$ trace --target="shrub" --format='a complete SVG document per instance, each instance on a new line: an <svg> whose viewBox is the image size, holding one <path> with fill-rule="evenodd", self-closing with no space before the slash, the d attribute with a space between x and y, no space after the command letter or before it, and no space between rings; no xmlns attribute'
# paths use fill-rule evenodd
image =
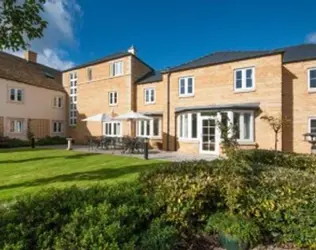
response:
<svg viewBox="0 0 316 250"><path fill-rule="evenodd" d="M67 139L65 137L53 136L55 137L46 136L46 137L38 139L36 142L36 145L42 146L47 145L56 145L67 144Z"/></svg>
<svg viewBox="0 0 316 250"><path fill-rule="evenodd" d="M280 152L275 153L275 151L269 150L239 150L237 154L248 162L253 164L274 165L281 167L291 168L298 169L307 170L316 173L316 156L312 155L304 154L289 153L285 152Z"/></svg>
<svg viewBox="0 0 316 250"><path fill-rule="evenodd" d="M23 140L15 138L4 137L0 137L0 148L8 148L21 147L25 147L30 146L30 142L28 141Z"/></svg>
<svg viewBox="0 0 316 250"><path fill-rule="evenodd" d="M125 184L108 187L93 187L86 189L81 189L73 187L62 190L49 190L29 196L25 196L9 207L0 210L0 225L2 236L0 240L0 249L138 249L143 245L154 244L153 248L150 247L146 249L154 249L160 244L167 249L171 249L176 237L176 232L173 227L166 225L159 221L151 224L152 219L160 217L160 208L155 206L150 199L142 195L140 189L137 184L129 184ZM153 236L155 231L160 231L157 239Z"/></svg>
<svg viewBox="0 0 316 250"><path fill-rule="evenodd" d="M260 228L254 222L239 215L233 215L226 213L216 213L209 218L206 226L204 231L211 233L217 233L221 234L225 237L229 238L232 240L236 241L240 244L244 244L249 246L253 246L261 240L261 235Z"/></svg>
<svg viewBox="0 0 316 250"><path fill-rule="evenodd" d="M218 189L214 181L214 170L213 165L217 164L217 162L211 162L202 161L198 162L185 162L165 164L160 167L151 170L147 172L140 177L140 181L143 185L144 191L149 197L153 195L158 206L165 208L164 218L168 221L185 230L194 228L204 223L208 215L224 204L219 203L222 199Z"/></svg>

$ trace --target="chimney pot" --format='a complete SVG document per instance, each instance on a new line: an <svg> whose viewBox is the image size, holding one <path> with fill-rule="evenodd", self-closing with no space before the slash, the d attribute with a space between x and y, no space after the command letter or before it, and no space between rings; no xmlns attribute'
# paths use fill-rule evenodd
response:
<svg viewBox="0 0 316 250"><path fill-rule="evenodd" d="M25 50L27 51L24 51L24 56L25 60L28 60L26 61L31 62L36 63L37 61L37 53L29 50Z"/></svg>

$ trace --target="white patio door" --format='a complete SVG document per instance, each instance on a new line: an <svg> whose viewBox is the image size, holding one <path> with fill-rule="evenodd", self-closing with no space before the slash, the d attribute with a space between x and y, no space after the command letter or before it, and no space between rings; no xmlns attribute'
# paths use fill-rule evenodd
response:
<svg viewBox="0 0 316 250"><path fill-rule="evenodd" d="M219 142L216 121L217 120L215 116L201 116L201 120L200 124L201 124L200 151L201 153L218 154Z"/></svg>

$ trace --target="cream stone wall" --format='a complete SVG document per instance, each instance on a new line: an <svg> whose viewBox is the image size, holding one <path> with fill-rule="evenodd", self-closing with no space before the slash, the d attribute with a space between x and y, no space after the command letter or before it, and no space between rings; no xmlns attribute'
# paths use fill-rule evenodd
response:
<svg viewBox="0 0 316 250"><path fill-rule="evenodd" d="M170 104L170 125L169 148L173 150L178 150L186 152L197 152L199 144L192 146L177 140L176 121L176 116L175 111L177 107L184 107L209 105L232 104L237 104L255 102L260 102L260 107L261 111L256 113L255 122L255 143L258 143L260 148L269 149L274 147L274 133L267 124L259 118L264 114L275 115L281 115L282 111L282 97L281 93L282 81L282 54L277 54L268 56L222 64L171 73L170 78L170 93L171 97ZM250 92L238 93L234 91L234 70L240 68L255 67L255 90ZM195 92L193 97L179 97L179 77L192 76L195 78ZM164 132L167 133L167 122L165 118L164 128ZM167 76L164 74L164 81L167 82ZM279 141L282 146L282 139L280 135ZM168 114L166 107L164 115Z"/></svg>
<svg viewBox="0 0 316 250"><path fill-rule="evenodd" d="M303 153L311 153L311 145L304 140L303 134L308 132L308 123L309 117L316 117L316 92L309 92L308 87L308 69L316 67L316 60L310 60L312 61L307 61L284 64L283 74L284 76L284 89L283 93L284 97L284 114L290 117L292 121L289 128L285 129L284 136L288 142L288 146L285 150Z"/></svg>
<svg viewBox="0 0 316 250"><path fill-rule="evenodd" d="M4 79L0 79L0 116L4 117L3 120L3 132L4 136L14 137L22 139L26 139L27 119L54 120L66 121L66 93L38 87L22 83ZM19 119L24 121L24 131L19 134L13 134L9 132L9 122L11 118ZM10 101L9 96L9 88L16 88L23 89L24 93L24 100L20 103ZM55 97L61 97L63 101L63 106L60 108L53 108L53 101ZM44 135L51 135L48 129L48 134Z"/></svg>

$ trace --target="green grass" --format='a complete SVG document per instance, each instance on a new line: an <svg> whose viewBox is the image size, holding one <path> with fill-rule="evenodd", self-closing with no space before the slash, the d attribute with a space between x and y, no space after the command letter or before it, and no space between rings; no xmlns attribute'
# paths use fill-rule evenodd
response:
<svg viewBox="0 0 316 250"><path fill-rule="evenodd" d="M73 185L86 186L105 183L114 183L124 181L130 181L136 178L140 172L159 163L159 161L150 160L146 161L141 159L121 156L106 155L71 152L64 150L42 149L11 149L9 150L0 150L0 200L11 200L22 194L35 192L43 188L55 187L61 188Z"/></svg>

